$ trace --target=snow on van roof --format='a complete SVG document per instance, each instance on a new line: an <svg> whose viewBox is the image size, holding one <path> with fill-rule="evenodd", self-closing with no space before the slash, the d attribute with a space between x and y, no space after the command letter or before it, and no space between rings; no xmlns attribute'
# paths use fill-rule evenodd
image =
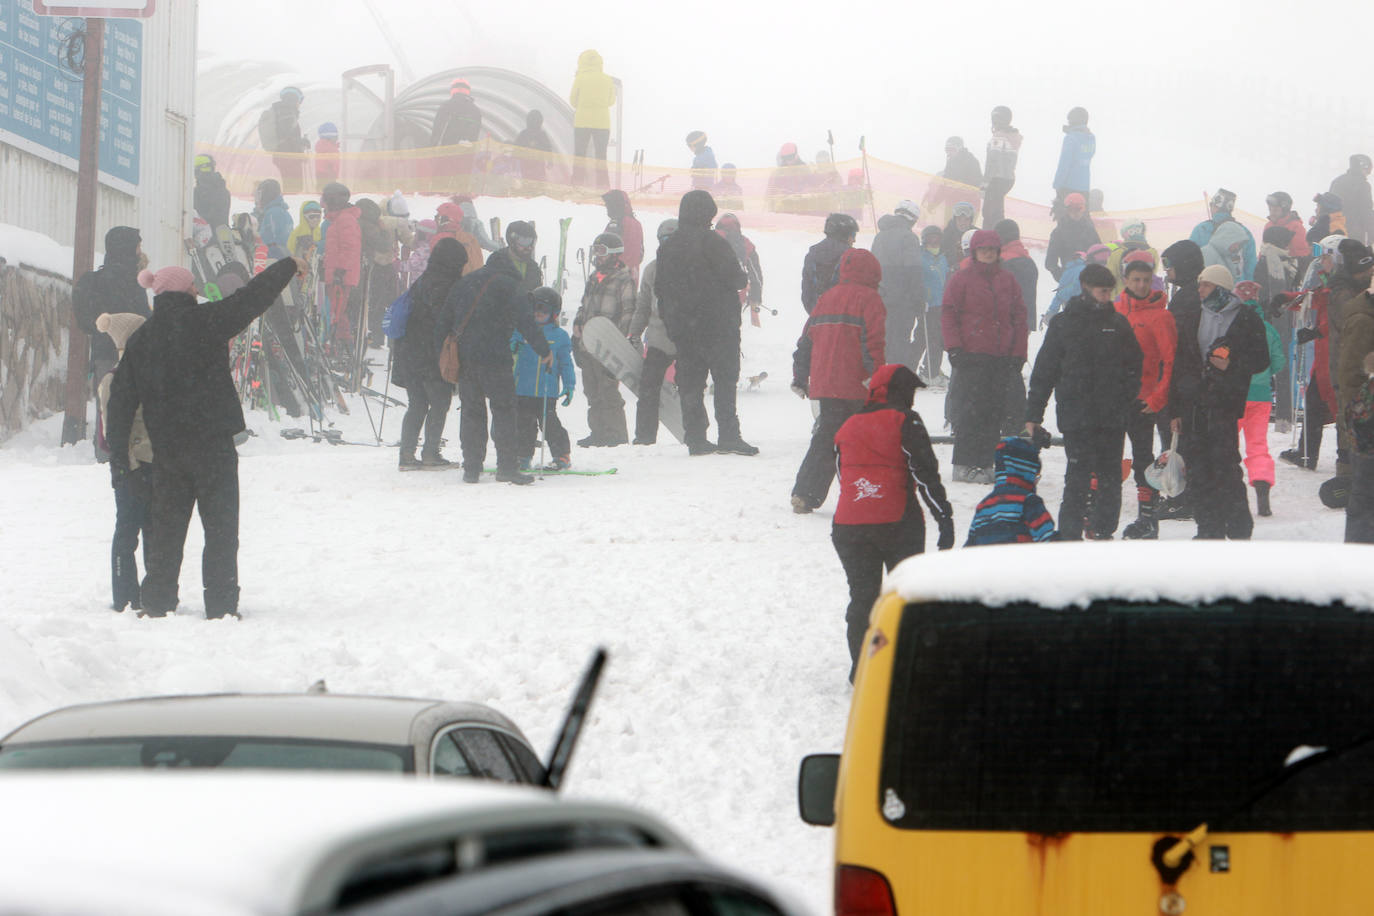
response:
<svg viewBox="0 0 1374 916"><path fill-rule="evenodd" d="M924 554L906 560L893 571L886 586L908 601L971 601L996 606L1025 601L1052 608L1085 607L1097 599L1202 603L1227 599L1246 600L1266 598L1322 605L1337 602L1366 611L1374 610L1374 549L1369 546L1310 542L1139 541L1026 544L983 547Z"/></svg>

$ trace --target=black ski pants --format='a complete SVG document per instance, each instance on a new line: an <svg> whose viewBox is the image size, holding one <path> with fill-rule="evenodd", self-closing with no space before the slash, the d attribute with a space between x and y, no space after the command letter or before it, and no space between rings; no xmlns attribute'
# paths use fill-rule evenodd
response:
<svg viewBox="0 0 1374 916"><path fill-rule="evenodd" d="M453 386L441 378L426 378L411 381L407 387L407 408L402 420L401 429L400 451L401 455L413 455L417 446L422 425L425 432L424 457L437 457L440 452L440 445L453 395Z"/></svg>
<svg viewBox="0 0 1374 916"><path fill-rule="evenodd" d="M659 423L659 410L663 382L668 368L673 362L675 357L649 345L646 351L640 376L640 381L636 411L635 432L635 442L649 444L656 441Z"/></svg>
<svg viewBox="0 0 1374 916"><path fill-rule="evenodd" d="M553 458L570 456L571 448L570 437L557 414L558 399L527 396L517 396L517 425L519 441L519 456L527 461L533 459L539 431L543 433L546 444Z"/></svg>
<svg viewBox="0 0 1374 916"><path fill-rule="evenodd" d="M1009 397L1008 389L1013 373L1011 358L984 354L964 353L960 360L957 383L959 389L955 411L952 417L955 434L952 464L969 467L991 468Z"/></svg>
<svg viewBox="0 0 1374 916"><path fill-rule="evenodd" d="M141 532L143 537L145 567L147 563L148 537L153 480L153 465L142 464L127 475L122 484L114 489L116 508L116 520L111 549L112 579L112 607L120 612L131 605L134 609L141 609L140 588L136 554Z"/></svg>
<svg viewBox="0 0 1374 916"><path fill-rule="evenodd" d="M982 209L983 226L993 227L1004 218L1005 210L1005 199L1014 184L1014 178L987 178ZM1034 321L1029 327L1035 327Z"/></svg>
<svg viewBox="0 0 1374 916"><path fill-rule="evenodd" d="M576 184L589 181L584 169L583 159L590 158L598 160L595 165L597 187L609 187L608 169L606 161L610 135L610 129L574 127L574 160L572 182Z"/></svg>
<svg viewBox="0 0 1374 916"><path fill-rule="evenodd" d="M1347 515L1344 538L1346 543L1359 543L1374 544L1374 456L1356 454L1354 458L1351 490L1346 510Z"/></svg>
<svg viewBox="0 0 1374 916"><path fill-rule="evenodd" d="M1145 472L1155 461L1154 442L1158 414L1144 413L1137 413L1130 420L1126 433L1131 446L1133 479L1137 487L1148 486L1145 477Z"/></svg>
<svg viewBox="0 0 1374 916"><path fill-rule="evenodd" d="M1089 524L1092 534L1101 537L1113 535L1119 522L1121 503L1121 462L1123 449L1124 431L1120 429L1083 429L1063 432L1064 445L1067 464L1059 518L1058 536L1060 540L1081 540L1084 534L1084 519L1089 510L1089 498L1094 474L1098 481L1098 488L1093 496Z"/></svg>
<svg viewBox="0 0 1374 916"><path fill-rule="evenodd" d="M924 350L924 340L912 340L918 322L924 323L924 304L909 305L894 303L893 307L887 310L885 325L885 351L887 362L904 364L915 372L919 364L919 359Z"/></svg>
<svg viewBox="0 0 1374 916"><path fill-rule="evenodd" d="M490 407L490 436L495 445L498 471L512 471L516 468L518 453L516 426L516 397L514 379L510 360L492 362L469 360L461 362L458 387L460 402L460 444L465 468L481 468L486 458L488 435L488 403Z"/></svg>
<svg viewBox="0 0 1374 916"><path fill-rule="evenodd" d="M1186 446L1180 446L1187 468L1187 491L1193 493L1193 508L1198 538L1246 540L1252 536L1253 524L1242 468L1236 424L1239 418L1230 412L1198 407L1193 410Z"/></svg>
<svg viewBox="0 0 1374 916"><path fill-rule="evenodd" d="M923 513L909 507L906 516L899 522L886 524L854 525L833 524L832 529L832 542L846 575L850 597L846 612L847 639L851 658L850 678L851 682L858 662L871 611L880 594L884 569L890 571L904 559L924 552L925 537Z"/></svg>
<svg viewBox="0 0 1374 916"><path fill-rule="evenodd" d="M215 618L237 613L239 594L237 567L239 519L238 457L232 438L227 436L177 449L159 448L154 468L149 527L145 535L145 575L141 595L144 613L159 617L176 609L179 599L179 577L187 532L193 507L198 511L205 536L201 567L206 618Z"/></svg>
<svg viewBox="0 0 1374 916"><path fill-rule="evenodd" d="M380 265L373 263L368 274L368 331L371 342L376 346L381 346L385 340L382 325L386 310L399 294L397 290L398 276L392 264Z"/></svg>
<svg viewBox="0 0 1374 916"><path fill-rule="evenodd" d="M688 446L707 442L708 419L704 402L708 372L714 385L714 409L719 441L730 442L740 439L740 430L736 401L740 367L739 338L737 334L702 346L684 346L679 344L676 375L683 418L684 437Z"/></svg>
<svg viewBox="0 0 1374 916"><path fill-rule="evenodd" d="M1307 385L1304 400L1304 418L1298 446L1299 454L1310 458L1314 464L1320 456L1323 438L1324 426L1333 422L1334 414L1323 398L1314 374ZM1338 439L1338 460L1342 457L1339 453L1339 436Z"/></svg>
<svg viewBox="0 0 1374 916"><path fill-rule="evenodd" d="M832 398L820 398L819 403L819 416L814 422L810 444L797 473L791 496L800 497L814 509L824 503L836 472L835 437L843 423L863 406L864 401Z"/></svg>

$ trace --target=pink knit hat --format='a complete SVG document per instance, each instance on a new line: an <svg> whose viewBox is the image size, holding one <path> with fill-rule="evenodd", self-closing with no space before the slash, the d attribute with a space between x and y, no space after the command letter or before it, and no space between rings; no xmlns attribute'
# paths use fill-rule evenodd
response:
<svg viewBox="0 0 1374 916"><path fill-rule="evenodd" d="M184 268L176 266L169 266L155 272L145 269L138 276L138 283L145 288L152 289L155 295L159 295L165 292L178 292L194 294L194 278L190 271Z"/></svg>

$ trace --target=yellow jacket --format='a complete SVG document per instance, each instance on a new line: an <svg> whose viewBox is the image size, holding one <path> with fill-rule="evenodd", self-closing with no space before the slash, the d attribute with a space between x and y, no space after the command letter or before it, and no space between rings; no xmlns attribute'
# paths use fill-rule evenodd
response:
<svg viewBox="0 0 1374 916"><path fill-rule="evenodd" d="M579 56L578 67L569 99L575 110L574 128L610 129L610 107L616 103L616 91L612 79L603 72L603 61L597 50L586 50Z"/></svg>

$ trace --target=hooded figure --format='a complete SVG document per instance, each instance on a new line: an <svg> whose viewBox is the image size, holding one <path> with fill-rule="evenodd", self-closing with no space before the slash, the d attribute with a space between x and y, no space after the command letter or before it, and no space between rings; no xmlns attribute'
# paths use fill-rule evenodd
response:
<svg viewBox="0 0 1374 916"><path fill-rule="evenodd" d="M880 296L886 311L886 334L887 361L899 362L915 370L926 348L924 328L919 335L920 339L913 341L913 333L919 324L924 325L926 292L924 283L920 241L913 232L915 221L902 215L888 214L878 220L878 232L872 244L872 253L881 267Z"/></svg>
<svg viewBox="0 0 1374 916"><path fill-rule="evenodd" d="M533 181L546 181L548 156L539 154L551 154L553 149L551 138L543 127L544 117L542 112L536 109L528 112L526 118L526 127L515 137L514 144L536 152L520 155L521 171L522 178Z"/></svg>
<svg viewBox="0 0 1374 916"><path fill-rule="evenodd" d="M865 405L841 426L834 439L835 467L841 489L832 528L832 542L845 570L850 596L846 617L852 681L871 610L880 592L884 568L889 571L904 559L925 551L925 521L920 502L929 509L938 529L938 548L945 551L955 544L953 512L940 479L939 467L921 416L913 410L915 391L925 386L910 368L890 363L873 372Z"/></svg>
<svg viewBox="0 0 1374 916"><path fill-rule="evenodd" d="M83 275L74 287L72 295L73 308L78 326L89 336L91 369L97 381L113 368L119 357L114 342L96 327L96 319L103 313L117 314L130 313L146 318L150 316L146 290L138 284L141 250L141 236L138 230L131 227L117 226L107 232L105 238L105 255L102 267Z"/></svg>
<svg viewBox="0 0 1374 916"><path fill-rule="evenodd" d="M621 259L628 268L637 288L645 250L642 225L635 216L632 205L627 194L622 190L616 189L601 195L610 221L603 231L613 233L620 236L624 249Z"/></svg>
<svg viewBox="0 0 1374 916"><path fill-rule="evenodd" d="M994 460L994 489L977 504L965 547L1001 544L1041 542L1053 539L1055 535L1054 520L1036 490L1042 466L1038 448L1029 438L1022 436L1004 437L997 445Z"/></svg>
<svg viewBox="0 0 1374 916"><path fill-rule="evenodd" d="M268 256L274 260L291 256L289 241L294 228L294 224L287 204L283 198L280 183L274 179L267 179L260 183L255 193L257 207L254 215L258 221L259 237L268 249Z"/></svg>
<svg viewBox="0 0 1374 916"><path fill-rule="evenodd" d="M1349 237L1367 244L1374 229L1374 202L1368 177L1371 171L1371 158L1364 154L1355 154L1350 157L1348 170L1332 181L1329 191L1340 198L1342 204L1341 208L1345 216L1346 231Z"/></svg>
<svg viewBox="0 0 1374 916"><path fill-rule="evenodd" d="M885 327L887 319L884 301L879 292L884 272L874 254L862 249L848 249L840 260L839 283L825 293L807 320L793 356L793 391L818 402L819 414L813 428L810 446L798 470L791 497L794 512L803 514L818 508L825 500L834 475L833 449L836 432L862 405L868 393L864 383L885 361Z"/></svg>
<svg viewBox="0 0 1374 916"><path fill-rule="evenodd" d="M1205 264L1225 266L1232 275L1234 283L1252 280L1257 262L1257 250L1254 238L1248 229L1234 219L1235 194L1221 188L1211 199L1212 217L1198 224L1191 233L1190 239L1199 245L1203 252Z"/></svg>
<svg viewBox="0 0 1374 916"><path fill-rule="evenodd" d="M178 605L178 580L191 508L197 506L204 530L202 569L205 615L210 618L237 614L239 591L237 570L239 495L235 435L244 429L242 408L229 366L229 342L269 308L299 268L292 259L276 261L237 292L215 303L197 303L189 273L145 272L140 279L148 286L164 289L156 297L153 315L131 339L111 384L108 433L112 479L117 488L131 472L129 450L135 416L140 407L155 457L150 530L145 552L146 574L141 590L142 614L162 617Z"/></svg>
<svg viewBox="0 0 1374 916"><path fill-rule="evenodd" d="M682 407L686 443L691 454L698 455L720 450L749 455L758 451L741 438L736 407L736 388L739 376L740 313L738 294L748 280L728 242L710 228L718 209L709 192L695 189L684 195L680 204L678 228L659 245L654 289L668 333L678 350L676 375ZM718 446L706 440L707 420L704 397L708 372L714 383L714 403L719 442Z"/></svg>
<svg viewBox="0 0 1374 916"><path fill-rule="evenodd" d="M574 109L574 156L573 183L582 181L585 174L582 159L594 157L597 161L597 180L602 187L610 183L605 162L610 133L610 108L618 101L614 81L604 73L602 56L595 50L590 49L581 53L569 100Z"/></svg>
<svg viewBox="0 0 1374 916"><path fill-rule="evenodd" d="M425 271L410 289L411 305L404 336L395 342L391 380L408 391L408 404L402 423L399 464L402 469L420 464L429 467L448 467L452 464L440 454L440 444L454 387L442 378L439 369L439 354L448 329L441 326L444 305L453 286L462 277L467 258L466 252L456 240L448 238L437 243L431 252ZM425 431L425 447L418 463L415 454L422 425Z"/></svg>

